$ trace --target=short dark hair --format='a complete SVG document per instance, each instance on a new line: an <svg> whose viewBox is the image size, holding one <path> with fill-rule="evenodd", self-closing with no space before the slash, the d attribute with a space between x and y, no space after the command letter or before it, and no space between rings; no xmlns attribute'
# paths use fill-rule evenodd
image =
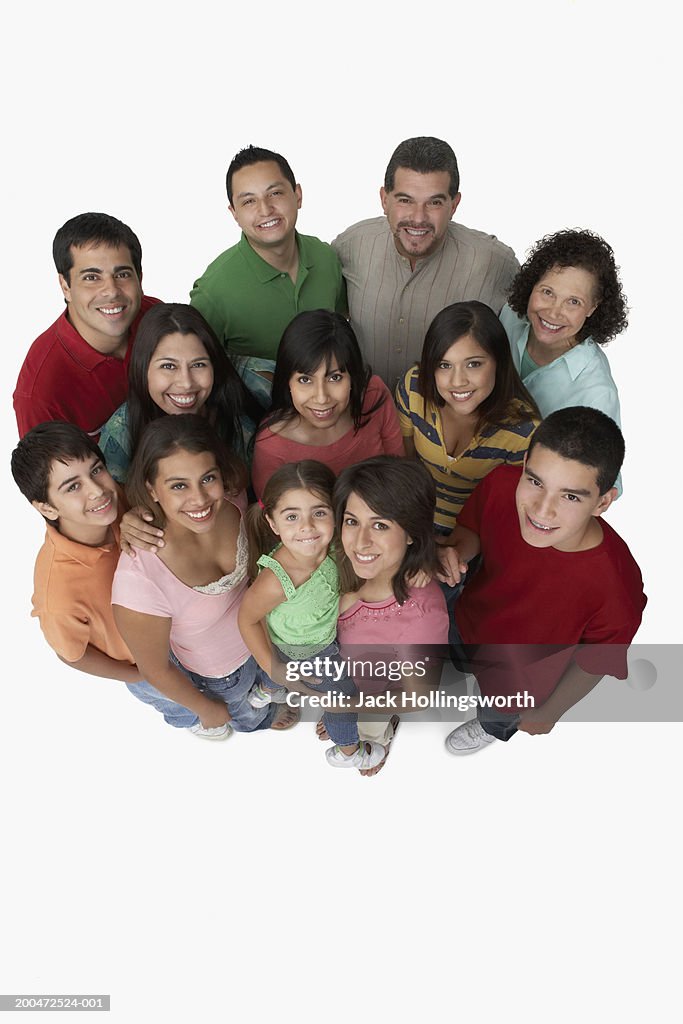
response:
<svg viewBox="0 0 683 1024"><path fill-rule="evenodd" d="M70 273L73 263L72 247L80 248L90 244L99 244L111 247L126 246L129 250L132 262L138 278L142 277L142 257L140 241L131 228L115 217L102 213L89 212L75 216L69 220L57 231L53 243L53 257L58 272L70 285Z"/></svg>
<svg viewBox="0 0 683 1024"><path fill-rule="evenodd" d="M213 370L214 382L205 407L208 417L223 440L236 451L248 451L242 428L241 417L244 413L256 423L262 416L261 409L247 390L213 330L198 310L188 304L178 303L157 303L145 313L140 322L131 355L128 372L128 428L131 451L135 451L143 430L148 423L166 413L155 404L149 393L148 373L151 360L161 340L171 334L196 335L205 348Z"/></svg>
<svg viewBox="0 0 683 1024"><path fill-rule="evenodd" d="M385 173L384 187L387 192L393 192L395 183L395 173L398 168L404 168L424 174L443 171L448 172L450 176L449 195L453 200L459 191L460 178L456 156L450 145L444 141L434 137L416 137L405 140L398 145L391 157Z"/></svg>
<svg viewBox="0 0 683 1024"><path fill-rule="evenodd" d="M226 190L230 206L233 206L233 199L232 180L235 173L245 167L261 162L275 162L279 167L282 174L295 190L296 180L288 162L282 155L267 149L249 145L238 152L230 163L226 176Z"/></svg>
<svg viewBox="0 0 683 1024"><path fill-rule="evenodd" d="M577 229L566 229L550 234L535 242L512 283L507 302L512 310L521 317L526 316L529 300L533 289L541 278L555 267L564 268L575 267L583 269L594 276L596 284L595 300L598 304L577 335L577 341L581 342L590 336L598 344L604 344L624 331L628 326L626 297L623 292L612 248L604 239L589 230Z"/></svg>
<svg viewBox="0 0 683 1024"><path fill-rule="evenodd" d="M533 398L522 382L514 365L506 332L501 322L490 307L476 299L452 304L439 312L429 326L423 346L418 373L418 390L425 403L429 402L441 408L445 403L437 391L435 380L436 368L449 348L463 336L470 334L494 360L496 365L495 385L492 392L481 404L477 410L480 425L497 425L501 423L531 418L540 419L540 413ZM513 405L515 398L521 405Z"/></svg>
<svg viewBox="0 0 683 1024"><path fill-rule="evenodd" d="M152 514L156 526L165 527L165 518L159 505L153 501L146 487L147 482L153 483L157 475L159 462L178 451L186 451L193 454L208 452L214 454L227 493L235 494L244 489L247 476L245 466L220 438L205 418L197 414L181 414L177 415L164 415L148 424L144 430L130 467L126 488L127 497L131 507L141 506Z"/></svg>
<svg viewBox="0 0 683 1024"><path fill-rule="evenodd" d="M11 471L16 484L29 502L49 502L48 493L49 482L54 461L59 461L63 463L74 460L82 460L94 455L106 465L100 447L83 429L73 424L60 421L46 421L31 429L19 442L11 455Z"/></svg>
<svg viewBox="0 0 683 1024"><path fill-rule="evenodd" d="M407 548L403 561L392 582L394 594L399 603L404 603L408 596L408 579L422 569L435 575L439 569L433 526L433 520L436 503L436 488L432 476L421 462L396 456L377 456L345 468L338 477L333 493L337 533L341 537L345 510L351 493L355 493L380 517L397 523L409 536L412 542ZM339 553L340 572L343 589L359 589L360 583L342 547Z"/></svg>
<svg viewBox="0 0 683 1024"><path fill-rule="evenodd" d="M339 369L349 373L351 384L349 407L355 430L360 429L383 402L385 395L369 410L362 409L371 373L370 367L365 363L355 334L349 322L339 313L322 309L301 312L294 317L285 330L279 345L273 377L271 411L265 421L265 426L292 419L297 415L292 401L289 383L293 373L312 374L323 364L329 373L334 359Z"/></svg>
<svg viewBox="0 0 683 1024"><path fill-rule="evenodd" d="M526 457L530 458L534 449L538 444L563 458L576 461L596 470L599 493L603 495L613 487L623 464L625 446L622 433L616 422L598 409L581 406L558 409L543 420L532 437Z"/></svg>

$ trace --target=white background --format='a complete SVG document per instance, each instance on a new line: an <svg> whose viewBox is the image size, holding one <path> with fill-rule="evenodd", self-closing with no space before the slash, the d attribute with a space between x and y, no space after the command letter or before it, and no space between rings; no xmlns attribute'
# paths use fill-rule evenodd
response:
<svg viewBox="0 0 683 1024"><path fill-rule="evenodd" d="M21 993L112 993L111 1021L318 1020L523 1020L528 1022L673 1020L679 968L674 928L680 868L673 836L679 812L680 725L564 724L547 737L520 737L468 759L449 758L442 747L449 724L404 723L385 771L372 780L328 769L310 723L284 735L239 736L213 746L165 727L116 684L79 675L57 662L30 616L31 566L44 531L6 471L1 756L0 991ZM674 95L680 59L668 5L554 0L493 4L209 4L34 4L5 24L3 210L5 353L1 419L5 467L17 437L10 396L27 347L63 309L50 249L55 230L75 213L101 209L129 222L142 241L146 292L181 302L208 262L239 238L224 195L224 174L232 154L249 142L284 152L304 190L299 229L327 240L358 219L380 214L378 191L391 150L405 137L432 133L451 142L460 160L463 199L456 216L469 226L494 232L522 258L536 238L563 227L589 227L613 244L631 309L629 330L607 349L621 396L627 451L623 497L607 514L642 566L649 602L639 641L664 645L680 638L679 553L680 458L674 426L680 401L678 222L680 98Z"/></svg>

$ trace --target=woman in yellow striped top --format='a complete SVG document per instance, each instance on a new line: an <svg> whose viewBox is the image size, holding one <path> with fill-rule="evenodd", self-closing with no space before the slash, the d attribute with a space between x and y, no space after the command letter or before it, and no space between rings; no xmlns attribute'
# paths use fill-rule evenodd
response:
<svg viewBox="0 0 683 1024"><path fill-rule="evenodd" d="M437 314L427 331L419 364L409 369L396 391L396 399L406 454L422 461L435 480L437 489L435 527L440 534L450 532L466 499L479 481L498 465L505 463L521 465L532 434L541 418L535 402L522 383L513 364L506 332L489 306L477 301L453 303Z"/></svg>

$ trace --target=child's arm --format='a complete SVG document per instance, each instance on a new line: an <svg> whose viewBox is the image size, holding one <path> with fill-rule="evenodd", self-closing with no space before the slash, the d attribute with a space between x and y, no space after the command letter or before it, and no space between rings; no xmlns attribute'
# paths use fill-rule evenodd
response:
<svg viewBox="0 0 683 1024"><path fill-rule="evenodd" d="M225 704L205 697L178 668L169 661L168 654L170 643L171 619L137 612L113 603L114 618L120 633L136 661L143 679L147 680L165 696L197 714L204 728L215 728L228 722L231 717Z"/></svg>
<svg viewBox="0 0 683 1024"><path fill-rule="evenodd" d="M137 666L124 661L119 661L112 658L92 645L88 644L83 656L75 661L69 661L58 654L61 661L73 668L94 676L116 680L131 684L142 682L143 678Z"/></svg>
<svg viewBox="0 0 683 1024"><path fill-rule="evenodd" d="M248 589L241 603L238 616L238 626L244 642L262 670L275 682L284 686L283 678L276 679L274 673L284 677L284 666L274 654L265 620L268 613L284 602L285 596L280 582L270 569L264 569Z"/></svg>
<svg viewBox="0 0 683 1024"><path fill-rule="evenodd" d="M242 638L257 662L273 682L301 694L319 696L319 692L308 688L301 679L294 680L287 677L287 663L281 661L274 653L265 620L266 615L285 600L281 584L269 569L264 569L248 590L241 604L238 617L238 623Z"/></svg>
<svg viewBox="0 0 683 1024"><path fill-rule="evenodd" d="M576 662L572 662L565 671L555 689L546 702L538 707L522 711L517 728L532 735L548 733L565 713L587 695L602 679L603 675L592 675L584 671Z"/></svg>

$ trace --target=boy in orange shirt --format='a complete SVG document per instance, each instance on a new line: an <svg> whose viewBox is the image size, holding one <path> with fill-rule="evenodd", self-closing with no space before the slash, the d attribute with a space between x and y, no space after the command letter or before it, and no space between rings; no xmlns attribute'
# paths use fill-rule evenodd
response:
<svg viewBox="0 0 683 1024"><path fill-rule="evenodd" d="M122 495L109 473L98 445L84 430L70 423L53 421L40 424L26 434L12 453L12 475L23 494L47 521L46 537L35 564L32 615L38 617L45 639L63 662L91 675L123 681L135 696L159 710L169 724L183 729L196 720L195 714L164 697L143 679L115 624L111 606L111 587L120 552L119 519L125 509Z"/></svg>

